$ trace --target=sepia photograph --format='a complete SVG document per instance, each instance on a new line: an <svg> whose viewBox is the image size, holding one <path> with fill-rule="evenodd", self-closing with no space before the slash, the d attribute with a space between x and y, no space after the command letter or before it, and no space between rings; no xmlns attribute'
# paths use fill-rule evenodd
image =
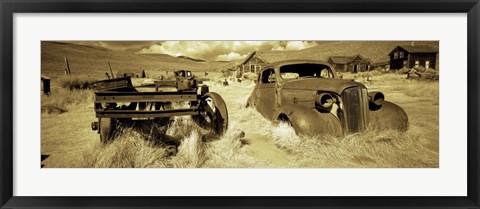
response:
<svg viewBox="0 0 480 209"><path fill-rule="evenodd" d="M41 44L41 148L40 165L41 169L56 168L439 168L439 41L397 40L386 41L264 40L213 41L139 40L120 41L116 40L43 40Z"/></svg>

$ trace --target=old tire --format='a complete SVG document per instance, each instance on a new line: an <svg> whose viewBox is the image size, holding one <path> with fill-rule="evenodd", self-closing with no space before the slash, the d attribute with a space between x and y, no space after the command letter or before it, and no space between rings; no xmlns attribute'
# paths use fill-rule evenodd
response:
<svg viewBox="0 0 480 209"><path fill-rule="evenodd" d="M228 113L226 104L222 97L218 94L214 92L210 92L205 94L200 103L200 115L196 115L192 116L194 120L199 126L213 130L217 134L223 134L227 130L228 126Z"/></svg>
<svg viewBox="0 0 480 209"><path fill-rule="evenodd" d="M109 142L113 139L114 126L114 122L112 118L100 118L99 121L99 127L100 141L105 144Z"/></svg>

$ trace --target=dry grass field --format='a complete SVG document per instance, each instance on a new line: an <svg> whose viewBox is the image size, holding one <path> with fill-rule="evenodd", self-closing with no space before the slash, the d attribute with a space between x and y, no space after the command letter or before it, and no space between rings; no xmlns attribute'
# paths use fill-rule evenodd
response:
<svg viewBox="0 0 480 209"><path fill-rule="evenodd" d="M199 127L188 117L177 117L171 125L167 127L156 124L147 127L150 131L141 131L125 128L114 142L106 145L102 144L97 133L91 130L90 123L96 119L93 109L93 90L87 88L75 89L65 88L65 83L73 83L62 76L63 57L54 58L42 49L42 72L52 77L52 94L42 95L41 134L41 153L47 157L41 164L46 168L83 168L87 167L112 168L164 168L306 168L368 168L372 167L393 168L439 168L439 81L422 81L405 79L405 75L376 72L353 74L344 74L344 79L354 79L363 83L371 90L382 91L387 99L404 108L408 115L410 124L406 132L370 130L337 138L328 135L313 137L296 136L291 128L286 124L275 124L265 119L254 109L245 107L246 100L254 88L254 82L250 80L225 86L220 83L224 80L218 70L206 70L209 63L193 63L189 60L171 67L176 69L191 65L198 72L209 71L209 82L210 90L221 94L227 104L229 115L229 130L219 138L211 135ZM102 76L107 68L97 69L92 68L100 63L99 58L90 63L71 54L69 58L74 76L84 76L78 80L86 80ZM173 139L179 142L178 151L174 154L171 146L165 146L165 142ZM79 71L76 62L83 63L83 68L92 70ZM140 65L141 61L135 60L144 58L131 58L136 62L130 62ZM155 131L163 133L163 135L148 134ZM135 79L135 83L141 83L142 79ZM147 65L155 66L157 63L152 62ZM82 75L74 75L75 71ZM164 73L158 69L159 74ZM101 73L92 74L93 71Z"/></svg>
<svg viewBox="0 0 480 209"><path fill-rule="evenodd" d="M230 127L226 134L219 139L203 143L202 136L207 133L186 117L178 117L170 127L153 127L157 128L166 128L166 136L178 138L181 142L176 155L172 156L169 149L155 142L163 139L152 139L145 135L128 129L111 144L105 145L100 143L98 134L90 130L90 122L95 120L93 109L93 92L89 90L66 90L62 88L55 88L50 96L46 96L42 108L53 103L62 103L65 110L61 113L54 111L43 111L42 116L42 154L50 156L43 162L46 167L233 167L237 168L248 167L405 167L438 167L438 82L428 82L402 79L398 74L387 74L370 77L371 81L365 83L371 89L384 91L387 99L398 104L406 110L410 121L410 126L407 132L369 130L340 138L327 136L315 137L298 137L287 124L275 124L265 119L252 108L245 108L245 103L254 86L253 82L235 83L229 86L224 86L217 82L210 83L211 90L220 93L224 98L229 109ZM60 102L52 98L62 98ZM73 96L77 99L67 99ZM242 131L246 134L242 138Z"/></svg>

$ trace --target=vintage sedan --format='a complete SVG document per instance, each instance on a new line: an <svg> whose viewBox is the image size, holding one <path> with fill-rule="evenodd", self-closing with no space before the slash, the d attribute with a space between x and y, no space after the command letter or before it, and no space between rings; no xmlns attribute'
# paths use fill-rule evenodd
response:
<svg viewBox="0 0 480 209"><path fill-rule="evenodd" d="M384 100L384 95L380 92L369 92L363 84L352 80L340 79L333 68L327 63L318 61L304 60L292 60L273 63L259 71L255 87L247 102L247 107L253 107L265 117L273 121L284 121L289 123L299 135L311 135L326 134L338 136L363 131L368 127L375 129L393 129L404 131L408 128L408 118L404 110L396 104Z"/></svg>

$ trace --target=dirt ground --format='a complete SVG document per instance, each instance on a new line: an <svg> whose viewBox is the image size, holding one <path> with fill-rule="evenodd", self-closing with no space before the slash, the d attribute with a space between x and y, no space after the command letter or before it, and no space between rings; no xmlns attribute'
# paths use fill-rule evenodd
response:
<svg viewBox="0 0 480 209"><path fill-rule="evenodd" d="M241 163L242 167L285 167L289 168L304 167L438 167L439 133L438 126L439 122L438 95L430 97L419 95L410 96L408 90L397 88L380 76L365 83L370 90L381 90L386 96L386 100L394 102L406 110L410 123L410 127L408 133L367 133L324 142L319 139L299 138L284 133L277 125L266 120L252 108L245 108L245 103L254 87L254 82L250 81L224 86L217 81L209 81L210 91L218 92L226 101L228 109L230 130L241 130L246 134L242 139L242 146L236 152L242 152L242 155L230 154L218 161L233 161L227 167L236 167L238 158L249 158L248 164ZM86 102L70 105L66 113L41 113L41 152L44 159L41 164L46 168L63 168L90 167L85 162L92 154L91 149L106 149L99 147L100 142L98 134L90 128L91 122L96 120L93 108L92 98L85 98ZM394 141L388 145L370 141L376 137L382 137ZM195 167L224 167L218 163L213 166L211 162L196 165ZM213 150L214 155L218 157L220 150ZM401 79L395 82L403 82ZM210 156L212 160L217 158Z"/></svg>

